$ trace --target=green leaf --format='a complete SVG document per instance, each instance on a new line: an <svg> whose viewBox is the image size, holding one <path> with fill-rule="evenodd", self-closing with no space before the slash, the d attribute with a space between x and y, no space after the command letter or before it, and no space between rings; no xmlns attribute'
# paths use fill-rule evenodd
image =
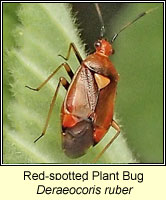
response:
<svg viewBox="0 0 166 200"><path fill-rule="evenodd" d="M71 9L68 3L44 4L46 3L30 3L26 4L22 3L18 15L23 26L18 26L15 35L17 45L19 48L12 49L8 54L7 63L14 80L12 84L12 91L14 98L11 102L8 108L8 116L12 124L11 126L6 125L4 128L4 162L7 163L90 163L99 152L108 142L115 132L112 128L103 140L93 148L89 149L86 155L78 159L70 159L65 156L61 146L60 110L66 91L62 88L60 89L46 135L35 144L32 142L41 134L47 115L50 104L60 76L64 76L69 80L64 69L63 69L56 74L41 91L37 92L25 88L25 84L35 88L40 85L50 74L57 67L65 60L57 56L60 54L66 56L70 42L74 42L83 58L85 58L84 47L79 38L79 33L74 23L75 19L71 15ZM97 162L104 163L120 163L137 162L128 147L122 133L110 148L105 153L103 157ZM79 64L73 52L68 62L74 71L78 68ZM119 88L118 92L121 91L122 84ZM120 66L118 62L116 66ZM117 113L119 119L120 114Z"/></svg>
<svg viewBox="0 0 166 200"><path fill-rule="evenodd" d="M15 44L12 30L15 28L18 23L18 20L16 15L16 11L18 8L19 4L18 3L14 3L13 2L12 7L10 3L3 3L3 53L4 57L3 64L3 106L4 110L3 111L3 117L4 123L9 123L9 121L7 115L7 108L10 101L12 97L12 95L10 91L10 87L9 85L11 81L12 78L9 73L9 69L8 68L6 55L8 50L14 47Z"/></svg>

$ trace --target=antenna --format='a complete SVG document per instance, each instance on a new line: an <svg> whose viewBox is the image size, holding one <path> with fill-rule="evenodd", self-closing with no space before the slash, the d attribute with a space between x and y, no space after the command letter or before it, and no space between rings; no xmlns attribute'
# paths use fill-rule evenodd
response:
<svg viewBox="0 0 166 200"><path fill-rule="evenodd" d="M146 15L147 14L148 14L157 9L158 9L159 5L158 7L153 8L139 14L133 21L129 22L124 26L121 28L119 32L115 34L112 38L111 43L113 43L119 34L120 33L128 27L134 23L142 17Z"/></svg>
<svg viewBox="0 0 166 200"><path fill-rule="evenodd" d="M102 16L100 8L98 3L95 3L95 5L98 15L101 25L101 37L103 38L105 34L105 28Z"/></svg>

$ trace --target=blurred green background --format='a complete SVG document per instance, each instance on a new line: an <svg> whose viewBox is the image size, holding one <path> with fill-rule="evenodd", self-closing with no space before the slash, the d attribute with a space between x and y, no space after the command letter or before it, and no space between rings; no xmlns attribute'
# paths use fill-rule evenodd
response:
<svg viewBox="0 0 166 200"><path fill-rule="evenodd" d="M142 18L137 22L119 35L113 45L115 50L115 55L112 56L111 59L120 75L120 80L118 86L118 91L115 109L116 117L120 123L122 131L132 152L141 163L163 163L163 9L161 3L113 3L99 3L102 11L106 29L106 34L109 40L110 40L114 33L118 31L121 27L134 18L143 11L160 6L159 8ZM10 139L6 138L5 132L9 129L15 129L9 119L8 105L15 99L10 91L10 84L14 79L9 73L8 59L4 59L3 70L3 123L8 127L4 132L4 163L20 163L24 156L29 154L24 152L22 156L17 155L18 150ZM73 3L73 13L77 12L77 22L81 30L81 37L86 45L86 50L89 52L93 51L93 44L100 34L100 23L92 3ZM3 52L5 57L8 50L18 46L13 37L15 28L20 25L20 21L17 16L17 11L20 5L19 3L3 3ZM15 154L17 158L12 158ZM122 155L124 152L120 150Z"/></svg>

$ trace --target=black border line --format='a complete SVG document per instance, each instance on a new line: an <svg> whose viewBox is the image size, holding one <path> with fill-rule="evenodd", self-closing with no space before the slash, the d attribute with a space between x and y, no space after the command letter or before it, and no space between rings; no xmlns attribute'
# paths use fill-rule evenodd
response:
<svg viewBox="0 0 166 200"><path fill-rule="evenodd" d="M3 162L3 52L2 54L3 46L3 3L87 3L93 3L95 2L94 1L28 1L24 2L20 1L2 1L1 4L1 42L2 40L1 47L1 64L2 68L1 73L1 149L0 166L10 167L11 166L59 166L107 166L155 166L166 166L165 159L165 111L165 67L164 69L165 63L165 1L124 1L95 1L96 2L107 3L163 3L163 163L138 163L118 164L64 164L57 163L53 164L5 164Z"/></svg>

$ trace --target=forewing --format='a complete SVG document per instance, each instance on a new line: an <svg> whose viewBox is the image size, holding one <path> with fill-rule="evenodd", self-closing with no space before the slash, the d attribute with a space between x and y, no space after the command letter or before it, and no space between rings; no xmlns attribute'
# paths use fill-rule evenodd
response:
<svg viewBox="0 0 166 200"><path fill-rule="evenodd" d="M100 91L100 92L99 96L98 101L95 112L96 116L95 122L94 122L96 126L104 128L106 130L110 127L113 117L114 110L114 106L116 94L116 89L117 83L115 82L110 82L110 84Z"/></svg>
<svg viewBox="0 0 166 200"><path fill-rule="evenodd" d="M94 75L87 67L82 65L77 72L74 77L69 88L65 101L64 106L65 104L65 109L74 115L84 119L88 118L95 110L97 102L98 96L98 89L96 83L94 79Z"/></svg>

